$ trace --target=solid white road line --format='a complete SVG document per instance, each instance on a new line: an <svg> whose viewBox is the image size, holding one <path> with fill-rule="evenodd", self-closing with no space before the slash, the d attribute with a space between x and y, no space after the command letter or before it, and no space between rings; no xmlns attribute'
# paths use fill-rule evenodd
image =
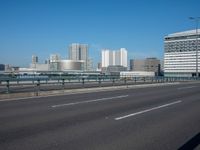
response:
<svg viewBox="0 0 200 150"><path fill-rule="evenodd" d="M189 87L184 87L176 88L179 90L188 89L198 87L196 86L187 86Z"/></svg>
<svg viewBox="0 0 200 150"><path fill-rule="evenodd" d="M128 97L128 95L120 95L122 96L110 97L104 98L91 100L83 101L76 102L72 103L61 104L50 106L54 108L57 107L68 106L81 104L94 102L103 101L115 99L118 99Z"/></svg>
<svg viewBox="0 0 200 150"><path fill-rule="evenodd" d="M183 101L178 100L180 101L177 101L170 103L162 105L152 108L144 110L131 114L116 118L115 119L115 120L119 120L134 116L148 112L158 109L159 109L170 106L171 105L178 104L176 103L180 103Z"/></svg>

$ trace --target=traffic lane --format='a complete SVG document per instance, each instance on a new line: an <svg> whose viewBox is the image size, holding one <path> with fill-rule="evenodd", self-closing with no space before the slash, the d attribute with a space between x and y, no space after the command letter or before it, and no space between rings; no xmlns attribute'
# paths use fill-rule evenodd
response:
<svg viewBox="0 0 200 150"><path fill-rule="evenodd" d="M156 110L139 115L133 117L127 118L117 121L123 124L124 123L123 129L123 133L124 137L120 135L125 142L125 148L127 144L131 146L126 149L169 149L169 150L173 149L177 149L183 145L195 135L200 132L200 120L199 116L200 110L199 108L200 104L199 98L200 94L196 95L192 95L186 98L182 98L182 102L176 105ZM131 144L132 141L130 139L135 139L139 142L134 142L134 144ZM134 128L138 125L141 129L138 130ZM136 132L131 133L132 129ZM121 149L125 149L122 146ZM118 146L120 147L120 143Z"/></svg>
<svg viewBox="0 0 200 150"><path fill-rule="evenodd" d="M107 97L123 95L132 94L141 95L145 95L152 92L156 92L162 89L165 90L162 88L157 88L159 89L153 88L149 88L147 89L132 89L118 90L112 91L94 92L78 94L68 95L54 96L27 98L29 99L21 99L14 101L10 101L4 100L6 101L0 101L0 111L5 111L10 112L10 110L17 109L26 108L31 107L29 108L37 107L39 108L43 106L45 107L48 105L55 105L61 103L70 103L79 101L83 101L93 99L103 98Z"/></svg>
<svg viewBox="0 0 200 150"><path fill-rule="evenodd" d="M131 108L140 108L141 106L145 106L145 104L141 103L144 101L148 107L152 102L154 104L155 102L153 101L157 101L158 98L161 102L160 95L164 98L165 97L167 96L170 101L172 100L171 98L174 98L174 95L171 95L171 97L168 96L168 94L166 96L162 93L159 91L161 88L158 89L156 91L154 88L154 92L155 91L159 92L159 94L157 94L151 91L149 93L149 88L145 93L144 91L140 93L136 92L133 96L134 96L132 101L132 98L129 98L130 102L127 104L123 102L125 101L117 100L113 105L113 101L106 101L106 103L110 103L110 107L111 107L115 104L116 105L118 105L118 103L123 106L124 105L128 105L130 109ZM24 118L30 113L34 113L33 112L37 113L34 115L38 116L42 116L41 115L40 113L44 113L46 108L47 110L46 104L45 102L45 107L41 107L41 105L35 105L35 107L33 107L33 103L30 104L31 108L25 107L22 104L22 108L20 108L20 114L25 115L19 117ZM13 118L17 116L19 112L17 111L12 108L12 112L11 110L8 110L9 114L11 113L11 115L14 114ZM92 108L94 106L90 105L86 105L89 107L83 107L86 109ZM98 104L100 110L102 109L101 104L101 103L104 104L104 102L102 103L103 102L99 103ZM9 117L5 115L6 113L4 112L0 114L5 116L3 117L5 118ZM148 102L145 102L146 100L146 96L147 98L151 97L151 99L148 99ZM194 93L191 94L195 93L193 92L198 93L192 89L189 89ZM180 91L184 92L185 96L187 95L185 91L183 90ZM140 104L141 105L135 104L134 102L139 102ZM69 108L62 108L68 110L69 112ZM130 105L132 102L133 100L133 103L134 104ZM75 95L75 98L77 98L77 95ZM73 110L71 107L70 110ZM80 110L83 110L81 107ZM119 92L123 92L125 91L121 91ZM41 108L41 112L39 111ZM194 88L197 89L198 91L198 88ZM189 92L188 89L187 92ZM167 93L169 93L168 92L164 92ZM177 94L177 92L174 93ZM17 109L19 109L18 106ZM103 94L105 95L104 92ZM30 102L32 102L31 100Z"/></svg>
<svg viewBox="0 0 200 150"><path fill-rule="evenodd" d="M63 95L59 95L61 96L56 95L52 96L47 96L27 98L28 99L24 98L20 99L20 98L16 99L16 100L20 100L20 102L11 102L8 100L1 100L0 103L1 103L0 107L5 108L7 105L9 108L9 104L15 106L15 104L18 105L22 105L23 103L27 104L25 103L29 104L30 103L26 101L29 100L30 100L34 103L32 104L36 103L53 101L54 102L56 98L57 101L68 100L72 100L72 101L77 99L82 100L84 100L84 97L89 97L86 95L90 95L90 97L97 97L98 99L98 95L101 96L107 96L115 94L116 92L123 95L123 93L135 93L135 94L139 93L143 94L153 91L153 92L155 91L159 92L159 90L166 90L164 89L171 90L175 89L174 90L179 87L181 87L184 85L166 85L168 86L152 87L145 87L137 89L128 88L126 89L116 89L105 91L96 91L92 92L88 91L88 93L75 93L71 96L71 95L67 97L70 97L70 99L67 99L65 96L69 94ZM85 91L87 92L87 90Z"/></svg>
<svg viewBox="0 0 200 150"><path fill-rule="evenodd" d="M63 107L54 108L55 105L47 104L40 106L42 105L33 105L31 102L30 107L23 107L25 106L9 109L3 112L1 108L0 119L1 119L3 123L1 124L7 127L12 126L12 122L15 121L15 125L16 125L20 126L23 121L24 126L26 124L39 123L42 121L54 121L54 118L60 119L70 117L74 117L79 115L80 114L90 113L95 112L101 114L100 112L104 110L106 114L121 113L131 110L140 110L141 108L145 109L151 106L153 107L159 105L160 103L160 105L174 101L178 100L178 99L182 97L176 92L172 95L169 95L168 92L157 94L150 92L145 94L139 94L127 95L127 97L123 97L118 99L112 98L114 99L109 99L105 101L96 102L89 104L88 103L77 106L68 107L64 105ZM181 96L183 97L186 97L194 94L198 92L191 89L189 90L193 91L190 93L186 93L185 91L181 91L185 94ZM45 116L51 116L50 118ZM63 102L61 105L62 106Z"/></svg>
<svg viewBox="0 0 200 150"><path fill-rule="evenodd" d="M42 98L35 100L27 100L17 101L5 102L1 102L0 109L0 115L1 119L2 119L6 118L7 120L12 119L8 117L14 117L14 118L20 115L21 118L24 118L29 114L35 113L35 115L40 116L46 112L49 113L49 107L56 105L63 104L86 101L91 100L96 100L91 97L100 98L98 99L104 98L108 98L112 95L114 98L104 102L95 102L94 105L98 104L98 106L99 106L110 101L111 108L113 104L113 103L123 105L124 101L120 101L123 99L117 99L115 102L115 96L125 96L120 94L125 94L130 97L133 96L133 98L126 99L126 101L130 101L132 103L137 102L142 103L140 104L144 106L143 101L148 104L158 100L160 99L160 96L164 97L168 96L169 99L172 99L181 92L183 92L182 94L188 95L188 93L186 94L183 90L176 92L171 93L172 88L168 89L167 93L164 88L158 87L160 88L133 89L135 90L120 90L109 92L101 92L85 94L70 95L66 96L50 97ZM192 90L192 94L196 92L197 88L194 89L196 90L189 89ZM145 102L147 97L151 97L148 102ZM94 106L88 105L89 106L84 109L88 109ZM73 111L73 108L69 109L66 110ZM138 104L134 106L138 107ZM172 94L167 94L170 93ZM82 109L84 108L79 108Z"/></svg>
<svg viewBox="0 0 200 150"><path fill-rule="evenodd" d="M28 115L35 117L40 117L44 116L48 113L53 115L54 117L54 112L48 109L52 107L52 106L64 104L64 108L57 108L69 112L66 114L75 114L80 111L78 111L74 113L77 109L83 111L85 110L87 111L91 109L92 108L94 108L99 107L96 109L100 111L102 110L104 106L101 106L106 104L109 109L116 108L124 107L123 111L129 109L139 109L146 106L155 105L157 104L157 100L160 104L163 100L166 104L166 99L164 98L169 98L169 102L171 101L178 96L178 92L174 92L169 95L170 91L166 92L165 89L159 88L153 88L153 91L150 87L146 89L128 90L119 91L105 92L75 95L54 97L53 101L50 101L53 103L49 103L49 99L48 101L44 100L35 100L27 101L25 100L21 101L17 101L7 102L10 104L6 107L1 104L0 114L1 120L8 124L10 123L9 120L15 120L15 118L20 117L21 119L19 120L26 119ZM113 93L113 99L109 99L105 101L94 102L94 104L80 104L80 107L77 108L73 107L65 107L65 104L77 102L77 98L79 102L84 102L84 100L88 101L89 100L98 100L99 97L101 99L100 100L104 98L112 98L112 97L106 97L112 95L109 95ZM129 96L125 99L125 101L123 97L115 100L116 96ZM180 90L181 94L187 95L184 91ZM95 96L98 99L93 99L91 98ZM190 89L193 93L192 94L197 92ZM65 98L60 101L59 102L59 98ZM122 94L128 94L126 95L120 95ZM81 106L85 106L82 108ZM162 98L159 97L162 96ZM103 98L101 97L104 96ZM12 107L9 106L11 105Z"/></svg>
<svg viewBox="0 0 200 150"><path fill-rule="evenodd" d="M199 131L199 101L198 99L199 95L191 96L186 98L188 99L183 99L183 103L176 105L160 110L153 111L149 113L119 121L115 121L114 118L116 116L111 116L107 118L99 117L98 116L94 119L88 118L88 120L83 122L75 121L72 126L67 126L67 123L62 125L56 124L53 129L51 124L45 127L49 130L42 130L36 134L28 135L23 138L18 138L8 143L1 144L5 149L9 148L12 149L14 144L18 149L72 149L76 150L81 149L81 150L86 149L142 149L176 149L190 138L194 134ZM86 118L90 116L86 116L82 118ZM22 133L22 137L23 137L23 131Z"/></svg>

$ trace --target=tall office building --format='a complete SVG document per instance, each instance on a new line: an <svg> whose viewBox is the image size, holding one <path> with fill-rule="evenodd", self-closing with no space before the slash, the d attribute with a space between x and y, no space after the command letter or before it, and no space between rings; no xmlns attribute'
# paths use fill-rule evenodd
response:
<svg viewBox="0 0 200 150"><path fill-rule="evenodd" d="M114 65L114 60L115 52L113 51L107 50L109 49L105 49L103 50L102 51L102 67L108 67L110 65Z"/></svg>
<svg viewBox="0 0 200 150"><path fill-rule="evenodd" d="M196 34L196 30L192 30L181 32L171 34L167 35L164 39L164 50L165 48L164 57L164 76L170 76L185 77L189 77L196 76L196 67L198 67L198 71L199 71L200 57L199 58L200 42L200 30L199 28L197 33ZM196 49L197 51L199 53L196 53ZM198 60L197 58L198 55Z"/></svg>
<svg viewBox="0 0 200 150"><path fill-rule="evenodd" d="M124 48L119 49L121 50L115 51L111 51L107 49L102 50L102 67L115 66L120 66L127 67L127 50Z"/></svg>
<svg viewBox="0 0 200 150"><path fill-rule="evenodd" d="M50 57L50 70L53 71L58 71L58 63L61 59L59 54L51 54Z"/></svg>
<svg viewBox="0 0 200 150"><path fill-rule="evenodd" d="M70 60L83 60L84 62L84 70L88 70L88 45L86 44L72 43L69 47L68 56Z"/></svg>
<svg viewBox="0 0 200 150"><path fill-rule="evenodd" d="M50 57L50 62L57 62L61 59L59 54L51 54Z"/></svg>
<svg viewBox="0 0 200 150"><path fill-rule="evenodd" d="M34 55L32 55L32 64L37 64L38 62L38 56Z"/></svg>
<svg viewBox="0 0 200 150"><path fill-rule="evenodd" d="M127 50L125 48L121 48L119 51L115 51L115 65L124 66L122 67L127 67Z"/></svg>
<svg viewBox="0 0 200 150"><path fill-rule="evenodd" d="M0 64L0 71L5 71L5 64Z"/></svg>

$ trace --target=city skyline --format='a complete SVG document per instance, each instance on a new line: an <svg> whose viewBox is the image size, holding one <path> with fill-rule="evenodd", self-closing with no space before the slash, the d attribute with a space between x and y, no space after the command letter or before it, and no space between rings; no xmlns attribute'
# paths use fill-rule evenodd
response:
<svg viewBox="0 0 200 150"><path fill-rule="evenodd" d="M156 0L152 1L142 0L143 1L119 0L97 1L87 0L83 1L79 0L71 0L65 1L61 0L57 1L45 1L31 0L29 1L21 0L6 1L2 0L0 7L0 18L1 22L0 35L0 63L15 65L23 67L29 66L32 54L39 56L40 60L46 60L50 54L59 53L63 59L67 57L68 45L72 43L85 43L89 45L89 56L94 59L94 63L100 62L101 50L105 48L112 49L117 49L121 47L127 47L129 55L128 60L134 58L157 57L161 59L163 58L164 48L164 37L170 33L182 31L195 28L195 23L187 18L191 16L199 16L200 12L198 8L200 2L197 0L176 0L178 1L168 0L160 1Z"/></svg>

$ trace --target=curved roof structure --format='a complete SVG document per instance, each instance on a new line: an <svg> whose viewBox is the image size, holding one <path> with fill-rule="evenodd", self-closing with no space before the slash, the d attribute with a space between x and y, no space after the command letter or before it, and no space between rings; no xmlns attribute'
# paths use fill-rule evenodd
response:
<svg viewBox="0 0 200 150"><path fill-rule="evenodd" d="M167 35L166 37L178 37L183 36L196 35L196 30L187 30L189 31L178 32ZM200 29L198 29L198 35L200 35Z"/></svg>

